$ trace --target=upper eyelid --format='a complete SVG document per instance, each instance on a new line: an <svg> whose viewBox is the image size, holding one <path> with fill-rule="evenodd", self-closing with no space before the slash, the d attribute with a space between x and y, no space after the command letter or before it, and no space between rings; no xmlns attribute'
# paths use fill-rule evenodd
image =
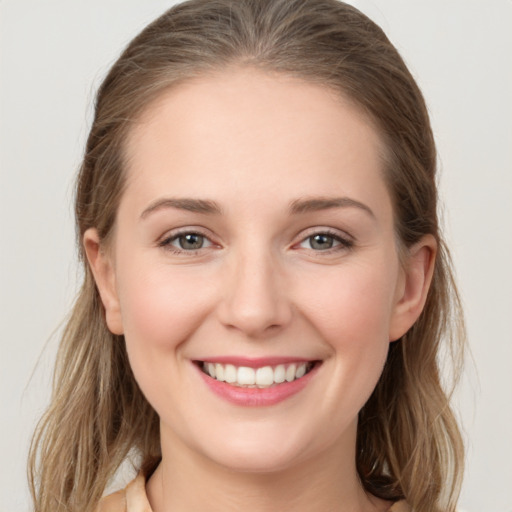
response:
<svg viewBox="0 0 512 512"><path fill-rule="evenodd" d="M190 234L197 234L202 236L206 238L213 243L212 236L203 228L198 227L194 226L189 226L181 228L176 228L165 232L162 236L158 238L157 242L160 243L171 240L183 235Z"/></svg>
<svg viewBox="0 0 512 512"><path fill-rule="evenodd" d="M155 242L159 248L166 250L164 251L169 251L177 255L190 256L198 254L205 250L217 245L211 238L211 237L205 234L201 230L195 229L179 229L176 231L169 232ZM201 247L197 249L186 249L174 246L174 242L182 236L186 235L189 234L196 234L208 240L208 247Z"/></svg>
<svg viewBox="0 0 512 512"><path fill-rule="evenodd" d="M315 226L302 230L293 237L294 242L290 243L292 247L317 234L325 234L340 240L353 243L355 242L355 238L345 231L330 227L324 226ZM168 231L156 241L160 245L175 239L186 234L198 234L208 239L211 244L216 245L220 245L215 241L215 237L211 234L210 230L197 226L185 226L180 228L176 228Z"/></svg>
<svg viewBox="0 0 512 512"><path fill-rule="evenodd" d="M326 257L329 255L333 255L352 250L356 243L356 238L343 230L338 229L325 226L317 226L301 231L297 236L298 240L291 244L290 248L299 250L300 249L309 253L315 254ZM300 246L308 240L316 235L326 235L336 240L338 242L332 247L321 250Z"/></svg>
<svg viewBox="0 0 512 512"><path fill-rule="evenodd" d="M350 234L346 231L335 228L331 228L326 226L320 226L316 227L312 227L305 230L301 230L294 238L299 240L301 242L308 238L317 234L324 234L347 241L355 242L355 237Z"/></svg>

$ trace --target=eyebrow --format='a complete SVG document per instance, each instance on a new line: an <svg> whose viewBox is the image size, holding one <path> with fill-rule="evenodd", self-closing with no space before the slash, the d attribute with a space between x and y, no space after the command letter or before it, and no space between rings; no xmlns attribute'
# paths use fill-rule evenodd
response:
<svg viewBox="0 0 512 512"><path fill-rule="evenodd" d="M221 208L216 202L209 200L186 198L163 198L151 203L142 213L140 217L144 219L152 213L159 210L169 208L173 208L203 214L221 214L222 212Z"/></svg>
<svg viewBox="0 0 512 512"><path fill-rule="evenodd" d="M352 198L344 197L312 197L314 198L309 198L294 200L290 205L290 212L293 214L298 214L337 208L357 208L364 211L374 219L376 218L374 212L365 204Z"/></svg>
<svg viewBox="0 0 512 512"><path fill-rule="evenodd" d="M338 208L357 208L365 212L375 219L375 215L371 209L363 203L354 199L346 197L314 197L312 198L297 199L291 202L289 206L289 211L291 215ZM148 206L142 213L140 217L144 219L152 213L162 209L171 208L183 210L207 215L210 214L218 215L222 214L222 210L217 202L210 200L190 198L163 198L155 201Z"/></svg>

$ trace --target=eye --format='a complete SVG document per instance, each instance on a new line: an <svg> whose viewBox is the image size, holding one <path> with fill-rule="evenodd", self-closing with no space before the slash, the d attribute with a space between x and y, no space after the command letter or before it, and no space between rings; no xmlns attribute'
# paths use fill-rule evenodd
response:
<svg viewBox="0 0 512 512"><path fill-rule="evenodd" d="M317 251L341 250L349 248L353 246L353 241L344 238L337 234L332 234L328 232L319 232L311 235L304 239L299 245L300 247Z"/></svg>
<svg viewBox="0 0 512 512"><path fill-rule="evenodd" d="M181 249L186 250L195 250L203 248L208 241L203 235L196 233L188 233L180 235L173 240L173 246L175 242Z"/></svg>
<svg viewBox="0 0 512 512"><path fill-rule="evenodd" d="M200 250L212 246L212 242L207 237L200 233L194 232L183 232L171 236L163 240L159 244L159 245L172 251L178 253L199 251Z"/></svg>

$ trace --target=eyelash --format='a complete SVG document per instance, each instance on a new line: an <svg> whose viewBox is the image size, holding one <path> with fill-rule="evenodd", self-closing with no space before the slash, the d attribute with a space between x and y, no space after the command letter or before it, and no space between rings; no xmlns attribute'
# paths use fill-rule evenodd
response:
<svg viewBox="0 0 512 512"><path fill-rule="evenodd" d="M184 255L197 255L203 250L214 244L207 235L199 231L193 230L186 230L172 234L165 238L158 243L158 246L175 254ZM324 229L313 232L304 238L297 244L293 246L300 246L307 241L312 239L316 236L324 236L333 239L333 243L338 243L330 248L321 250L307 249L316 253L326 255L345 250L353 249L354 243L352 239L343 237L337 232L327 229ZM189 250L173 246L172 243L187 235L193 235L201 237L210 244L209 246Z"/></svg>
<svg viewBox="0 0 512 512"><path fill-rule="evenodd" d="M158 246L163 248L175 254L197 255L204 247L197 249L188 250L176 247L172 245L172 242L177 241L182 237L189 235L193 235L201 237L205 240L209 242L210 245L214 245L208 237L208 236L203 233L199 231L193 230L185 230L180 232L174 233L167 237L158 243Z"/></svg>
<svg viewBox="0 0 512 512"><path fill-rule="evenodd" d="M307 249L314 252L326 255L334 253L345 250L349 250L353 248L354 242L351 238L342 236L337 232L333 231L329 229L323 229L316 231L312 232L302 239L299 243L300 246L307 241L312 239L316 236L324 236L332 239L339 244L330 248L321 250Z"/></svg>

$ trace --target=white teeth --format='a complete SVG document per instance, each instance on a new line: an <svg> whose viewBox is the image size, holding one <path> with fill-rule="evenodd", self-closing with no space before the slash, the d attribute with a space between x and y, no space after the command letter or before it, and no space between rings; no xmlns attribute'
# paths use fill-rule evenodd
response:
<svg viewBox="0 0 512 512"><path fill-rule="evenodd" d="M224 371L224 375L225 381L229 383L233 383L236 382L237 378L237 371L235 366L230 364L228 364L227 366L226 364Z"/></svg>
<svg viewBox="0 0 512 512"><path fill-rule="evenodd" d="M274 382L274 373L273 369L269 366L265 366L256 370L256 385L266 387L272 385Z"/></svg>
<svg viewBox="0 0 512 512"><path fill-rule="evenodd" d="M289 366L286 371L286 380L289 382L293 381L295 378L296 366L297 365L293 364Z"/></svg>
<svg viewBox="0 0 512 512"><path fill-rule="evenodd" d="M216 365L215 363L215 369L216 379L220 381L224 381L224 369L223 365L217 363Z"/></svg>
<svg viewBox="0 0 512 512"><path fill-rule="evenodd" d="M251 387L266 388L276 384L280 384L284 382L291 382L304 376L313 367L313 363L303 363L281 364L274 367L270 366L266 366L255 369L248 367L237 367L231 364L211 363L204 362L202 366L203 370L211 377L219 381L223 381L241 387Z"/></svg>
<svg viewBox="0 0 512 512"><path fill-rule="evenodd" d="M304 364L300 364L302 365L299 365L296 371L295 377L298 378L300 378L304 376L306 372L306 365Z"/></svg>
<svg viewBox="0 0 512 512"><path fill-rule="evenodd" d="M242 385L255 385L255 371L253 368L245 367L239 367L237 373L237 382Z"/></svg>
<svg viewBox="0 0 512 512"><path fill-rule="evenodd" d="M275 368L274 373L274 381L277 383L281 383L285 381L286 377L286 370L284 365L279 365Z"/></svg>

